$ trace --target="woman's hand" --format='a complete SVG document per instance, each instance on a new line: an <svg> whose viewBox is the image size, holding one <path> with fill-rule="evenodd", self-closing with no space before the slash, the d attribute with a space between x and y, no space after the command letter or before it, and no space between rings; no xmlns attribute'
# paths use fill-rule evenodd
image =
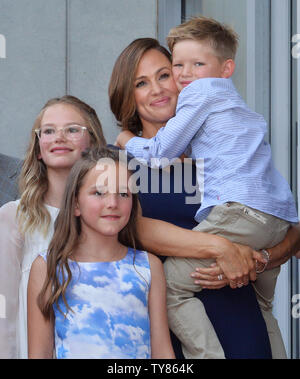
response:
<svg viewBox="0 0 300 379"><path fill-rule="evenodd" d="M195 279L193 283L198 284L204 289L220 289L228 285L229 285L229 281L224 274L221 269L217 264L212 264L210 268L196 268L195 272L191 273L191 277Z"/></svg>
<svg viewBox="0 0 300 379"><path fill-rule="evenodd" d="M228 279L230 287L233 288L241 287L242 285L246 285L251 281L256 281L256 260L264 264L266 263L265 258L258 252L254 250L247 246L235 243L231 243L231 248L220 255L216 258L216 262L221 271L218 275L224 274Z"/></svg>
<svg viewBox="0 0 300 379"><path fill-rule="evenodd" d="M266 269L267 270L277 267L287 261L293 256L294 256L300 259L300 223L290 228L284 240L273 248L267 249L270 255L270 259ZM229 284L229 281L226 277L223 271L217 263L208 268L196 268L194 272L190 275L195 279L195 283L200 285L204 288L213 289L219 289ZM245 246L236 244L235 245L239 248L241 253L244 252L247 256L250 250L245 250ZM259 253L252 250L254 254L252 258L254 265L256 257ZM217 277L222 278L220 281ZM252 278L251 280L256 280Z"/></svg>
<svg viewBox="0 0 300 379"><path fill-rule="evenodd" d="M239 288L244 285L248 285L249 281L256 281L256 260L264 264L266 263L265 258L258 252L252 249L247 246L239 244L233 244L239 253L241 259L244 259L249 270L249 274L245 274L241 277L233 280L229 280L221 266L218 261L218 258L216 264L212 264L210 268L196 268L195 271L191 275L195 280L195 284L198 284L202 286L202 288L214 289L218 289L222 288L227 285L230 285L231 288Z"/></svg>

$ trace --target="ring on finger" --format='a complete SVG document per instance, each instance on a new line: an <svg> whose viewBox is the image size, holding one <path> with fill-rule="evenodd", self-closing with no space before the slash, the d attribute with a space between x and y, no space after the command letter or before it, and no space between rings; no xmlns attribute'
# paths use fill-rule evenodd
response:
<svg viewBox="0 0 300 379"><path fill-rule="evenodd" d="M238 283L237 286L239 288L243 287L244 284L242 283Z"/></svg>
<svg viewBox="0 0 300 379"><path fill-rule="evenodd" d="M221 274L219 275L217 276L219 277L217 277L220 282L223 278L223 275Z"/></svg>

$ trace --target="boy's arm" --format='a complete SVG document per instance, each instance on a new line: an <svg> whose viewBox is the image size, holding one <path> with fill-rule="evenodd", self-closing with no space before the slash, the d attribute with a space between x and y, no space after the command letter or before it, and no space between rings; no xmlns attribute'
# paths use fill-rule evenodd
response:
<svg viewBox="0 0 300 379"><path fill-rule="evenodd" d="M148 302L149 306L150 328L151 336L151 359L174 359L175 355L172 347L169 330L167 317L166 298L166 285L163 266L159 259L151 254L148 254L151 271L151 285L149 293L149 298Z"/></svg>
<svg viewBox="0 0 300 379"><path fill-rule="evenodd" d="M28 357L32 359L49 359L53 357L54 341L54 326L53 321L47 321L44 317L37 303L38 296L43 286L44 281L46 277L47 268L46 263L40 255L33 263L31 268L28 286Z"/></svg>
<svg viewBox="0 0 300 379"><path fill-rule="evenodd" d="M159 130L155 137L148 139L137 137L130 139L125 146L127 151L136 157L145 159L149 163L151 158L163 158L171 159L179 157L183 154L192 139L201 127L209 114L212 111L213 103L208 95L190 90L188 87L183 90L179 96L176 112L176 116L170 119L165 126Z"/></svg>

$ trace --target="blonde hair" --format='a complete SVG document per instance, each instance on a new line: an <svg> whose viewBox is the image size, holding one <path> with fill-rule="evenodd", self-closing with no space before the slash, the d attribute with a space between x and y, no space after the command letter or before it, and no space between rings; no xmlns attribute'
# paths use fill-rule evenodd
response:
<svg viewBox="0 0 300 379"><path fill-rule="evenodd" d="M67 95L62 97L50 99L44 106L38 115L34 123L31 133L31 138L22 168L19 181L19 188L21 197L17 213L21 233L23 234L27 232L31 233L38 228L46 235L50 222L50 215L44 203L44 197L48 189L47 167L41 159L38 159L40 151L38 138L34 130L40 128L41 121L46 110L50 107L57 104L64 104L72 106L78 110L86 122L91 138L91 145L100 146L107 145L103 133L101 124L94 109L79 99L73 96Z"/></svg>
<svg viewBox="0 0 300 379"><path fill-rule="evenodd" d="M99 159L103 158L107 158L118 164L124 164L127 168L127 162L117 148L93 148L82 153L82 158L75 163L68 178L63 198L63 203L55 223L55 228L53 236L48 248L47 261L47 276L42 289L38 297L38 304L45 318L50 320L52 312L52 307L55 303L60 312L63 313L58 303L60 297L68 310L71 310L66 300L65 294L68 286L72 278L72 273L69 266L68 261L79 241L81 234L81 224L80 217L75 217L75 208L80 189L88 172L96 166ZM135 249L140 244L137 237L137 230L136 223L138 212L138 194L132 193L132 207L129 220L122 230L118 233L118 239L120 243L126 246L131 246ZM52 290L49 298L47 300L46 295L48 288ZM129 174L133 172L128 170Z"/></svg>
<svg viewBox="0 0 300 379"><path fill-rule="evenodd" d="M136 77L136 73L140 62L145 53L153 49L161 52L171 63L171 56L167 49L160 45L160 44L156 39L150 38L139 38L130 43L122 52L116 60L111 76L109 86L109 97L111 110L115 116L119 126L126 130L126 129L137 135L142 131L143 127L139 116L136 109L136 105L134 93L134 85Z"/></svg>
<svg viewBox="0 0 300 379"><path fill-rule="evenodd" d="M230 27L211 18L200 16L191 18L187 21L171 29L167 37L167 41L170 51L173 52L175 44L181 41L188 40L202 41L208 42L213 49L216 55L220 61L224 61L228 59L234 59L237 51L239 38L236 32Z"/></svg>

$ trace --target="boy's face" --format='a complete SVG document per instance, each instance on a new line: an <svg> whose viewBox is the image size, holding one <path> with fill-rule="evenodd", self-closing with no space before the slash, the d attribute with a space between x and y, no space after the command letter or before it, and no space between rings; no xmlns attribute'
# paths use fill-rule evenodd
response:
<svg viewBox="0 0 300 379"><path fill-rule="evenodd" d="M225 73L225 67L226 61L222 62L218 59L212 47L205 41L184 40L176 43L173 49L173 56L172 69L175 82L179 91L180 91L193 81L197 79L213 77L216 78L223 78L228 77Z"/></svg>

